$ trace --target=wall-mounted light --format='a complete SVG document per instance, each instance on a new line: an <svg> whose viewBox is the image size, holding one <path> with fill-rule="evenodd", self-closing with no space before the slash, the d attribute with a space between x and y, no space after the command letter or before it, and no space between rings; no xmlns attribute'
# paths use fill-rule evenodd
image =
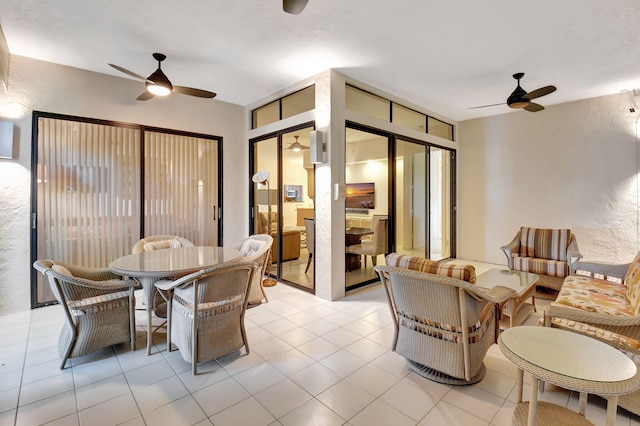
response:
<svg viewBox="0 0 640 426"><path fill-rule="evenodd" d="M310 162L315 164L319 164L324 162L324 149L323 136L321 131L310 131Z"/></svg>
<svg viewBox="0 0 640 426"><path fill-rule="evenodd" d="M0 120L0 159L13 159L13 147L14 143L13 128L13 122L5 120Z"/></svg>

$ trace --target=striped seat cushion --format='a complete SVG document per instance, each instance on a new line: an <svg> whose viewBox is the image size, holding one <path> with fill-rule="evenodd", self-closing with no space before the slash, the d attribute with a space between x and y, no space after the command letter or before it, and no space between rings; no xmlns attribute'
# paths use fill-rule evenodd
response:
<svg viewBox="0 0 640 426"><path fill-rule="evenodd" d="M475 284L476 280L475 268L471 265L461 265L444 262L440 262L419 257L397 254L399 253L391 253L385 258L387 266L392 266L429 273L453 278Z"/></svg>
<svg viewBox="0 0 640 426"><path fill-rule="evenodd" d="M568 265L566 261L561 261L527 257L513 257L513 269L525 272L560 277L565 277L568 275L569 271Z"/></svg>
<svg viewBox="0 0 640 426"><path fill-rule="evenodd" d="M567 261L567 248L569 244L571 233L570 229L543 229L522 227L520 241L520 257L527 257L563 261Z"/></svg>

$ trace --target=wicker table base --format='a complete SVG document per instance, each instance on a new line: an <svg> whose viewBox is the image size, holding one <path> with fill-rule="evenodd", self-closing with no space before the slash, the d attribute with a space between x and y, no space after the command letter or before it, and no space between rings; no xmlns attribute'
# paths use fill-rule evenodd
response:
<svg viewBox="0 0 640 426"><path fill-rule="evenodd" d="M576 412L560 406L550 403L538 401L537 405L536 420L538 425L570 425L575 426L588 425L593 426L593 423L589 421L584 417ZM529 401L518 403L514 409L512 420L514 425L527 425L529 409Z"/></svg>

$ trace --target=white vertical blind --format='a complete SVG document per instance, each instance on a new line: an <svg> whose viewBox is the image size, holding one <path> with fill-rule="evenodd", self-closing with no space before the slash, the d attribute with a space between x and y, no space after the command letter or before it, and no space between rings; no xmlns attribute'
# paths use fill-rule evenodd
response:
<svg viewBox="0 0 640 426"><path fill-rule="evenodd" d="M132 246L139 237L140 185L140 131L134 128L112 126L76 121L38 117L38 148L36 169L37 201L37 258L45 258L92 267L106 267L113 260L129 252ZM38 300L45 296L43 286L38 286Z"/></svg>
<svg viewBox="0 0 640 426"><path fill-rule="evenodd" d="M218 190L217 173L218 169L217 142L212 140L180 135L147 131L144 136L145 154L144 168L145 182L145 235L178 235L187 239L197 245L218 245L217 224Z"/></svg>
<svg viewBox="0 0 640 426"><path fill-rule="evenodd" d="M102 124L40 116L37 123L36 193L37 200L36 215L36 258L72 263L88 267L107 267L113 260L131 253L131 249L141 236L141 227L143 163L142 156L142 127L112 124ZM144 133L144 213L145 236L163 234L179 235L199 245L218 245L218 154L217 140L149 131ZM46 283L38 274L36 286L36 303L45 303L54 299Z"/></svg>

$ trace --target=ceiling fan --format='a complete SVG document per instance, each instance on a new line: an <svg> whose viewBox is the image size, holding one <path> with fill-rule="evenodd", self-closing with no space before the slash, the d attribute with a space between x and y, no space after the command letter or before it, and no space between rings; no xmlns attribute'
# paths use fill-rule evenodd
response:
<svg viewBox="0 0 640 426"><path fill-rule="evenodd" d="M505 103L492 104L468 108L470 109L474 109L494 106L507 104L511 108L521 108L531 112L535 112L543 110L545 109L542 105L532 102L530 100L544 96L556 91L556 87L552 85L545 86L530 92L525 91L520 85L520 79L524 78L524 73L520 72L513 75L513 78L517 80L517 87L510 95Z"/></svg>
<svg viewBox="0 0 640 426"><path fill-rule="evenodd" d="M293 14L300 14L303 10L307 4L308 0L283 0L283 10L288 13Z"/></svg>
<svg viewBox="0 0 640 426"><path fill-rule="evenodd" d="M144 77L117 65L109 63L109 65L117 70L137 79L145 82L147 90L135 98L140 101L145 101L157 96L167 96L172 92L181 93L187 95L205 98L214 98L216 93L204 90L181 86L177 86L173 85L161 69L161 62L166 59L166 55L159 53L153 53L153 58L158 61L158 68L147 78Z"/></svg>
<svg viewBox="0 0 640 426"><path fill-rule="evenodd" d="M293 143L291 143L289 147L288 147L284 149L289 149L298 152L298 151L310 149L310 147L309 146L305 146L299 143L298 140L299 136L294 136L295 140Z"/></svg>

